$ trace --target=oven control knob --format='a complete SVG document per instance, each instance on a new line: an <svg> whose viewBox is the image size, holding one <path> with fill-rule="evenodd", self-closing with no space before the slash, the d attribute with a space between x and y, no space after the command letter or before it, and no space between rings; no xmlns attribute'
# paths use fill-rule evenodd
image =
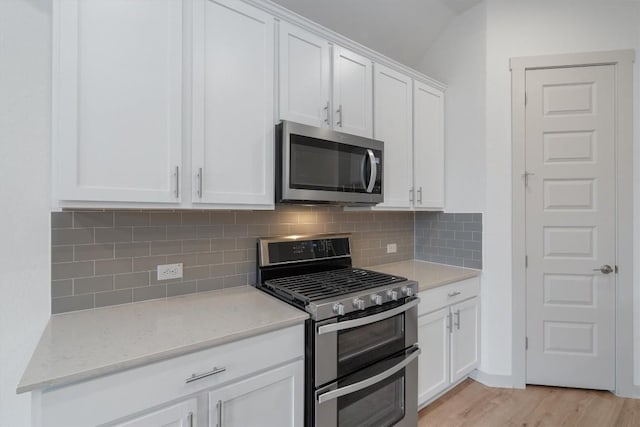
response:
<svg viewBox="0 0 640 427"><path fill-rule="evenodd" d="M387 291L387 296L393 301L397 301L398 297L398 292L395 290L391 290Z"/></svg>
<svg viewBox="0 0 640 427"><path fill-rule="evenodd" d="M333 312L338 315L343 315L345 314L344 305L341 303L337 303L333 305Z"/></svg>
<svg viewBox="0 0 640 427"><path fill-rule="evenodd" d="M403 287L402 290L403 295L407 296L405 297L409 297L413 296L413 289L409 287Z"/></svg>
<svg viewBox="0 0 640 427"><path fill-rule="evenodd" d="M378 294L374 294L369 298L371 298L371 302L377 305L382 305L383 299L382 301L382 296Z"/></svg>
<svg viewBox="0 0 640 427"><path fill-rule="evenodd" d="M353 301L353 305L355 309L356 308L360 310L364 310L365 308L365 303L363 299L359 298L355 298Z"/></svg>

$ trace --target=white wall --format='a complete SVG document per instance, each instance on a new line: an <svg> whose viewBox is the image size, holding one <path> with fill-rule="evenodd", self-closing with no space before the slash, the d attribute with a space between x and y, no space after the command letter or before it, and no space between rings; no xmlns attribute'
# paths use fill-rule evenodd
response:
<svg viewBox="0 0 640 427"><path fill-rule="evenodd" d="M486 102L485 88L486 72L486 47L485 4L481 3L455 19L441 34L437 40L430 48L417 68L429 76L447 83L445 102L446 165L445 169L446 201L447 210L451 212L483 212L485 205L485 124L484 115L477 113L483 110Z"/></svg>
<svg viewBox="0 0 640 427"><path fill-rule="evenodd" d="M25 426L30 424L30 394L16 395L15 389L49 316L50 308L50 180L49 151L50 129L51 7L50 0L0 0L0 199L3 203L0 207L0 294L2 299L0 313L0 426Z"/></svg>
<svg viewBox="0 0 640 427"><path fill-rule="evenodd" d="M525 56L633 48L638 48L638 30L640 26L637 2L607 2L543 1L531 2L504 0L487 0L487 94L486 116L487 122L487 205L485 243L486 282L491 284L487 297L491 304L492 317L489 321L486 345L491 346L491 353L483 366L489 372L509 374L511 365L511 218L511 150L510 81L509 58ZM640 105L637 96L634 104ZM636 147L639 138L636 132Z"/></svg>
<svg viewBox="0 0 640 427"><path fill-rule="evenodd" d="M448 120L460 120L451 116L462 114L472 117L483 117L485 136L469 138L483 126L472 122L472 130L456 131L447 127L447 154L453 153L447 164L464 157L465 152L477 152L477 140L484 141L485 179L484 253L482 339L482 371L490 375L511 376L511 341L512 291L511 274L511 101L509 59L513 57L635 48L640 48L640 4L636 1L600 1L544 0L536 1L484 0L485 16L475 14L473 23L468 22L472 12L459 16L441 35L422 62L423 70L452 85L446 95L455 95L456 101L447 105ZM460 200L473 191L473 182L478 177L479 167L456 171L459 175L447 189L447 196L457 210L466 206ZM640 164L640 127L638 118L640 106L640 66L635 65L635 140L636 166ZM478 105L479 91L469 91L469 105L463 105L465 93L455 93L463 86L462 79L484 87L485 104ZM469 39L463 30L464 26L479 27L486 25L485 45L481 46ZM479 83L474 68L480 51L486 57L485 82ZM639 300L640 288L636 271L635 291L636 325L640 326ZM636 383L640 383L640 360L636 355L635 372ZM636 214L636 237L640 236L640 215ZM636 329L636 349L640 349L640 330ZM475 49L467 61L459 52L465 53L470 49ZM635 203L640 213L639 195ZM636 248L640 248L640 238L636 238ZM437 65L443 61L448 62L449 66ZM636 186L639 175L636 167ZM465 182L472 186L462 187Z"/></svg>

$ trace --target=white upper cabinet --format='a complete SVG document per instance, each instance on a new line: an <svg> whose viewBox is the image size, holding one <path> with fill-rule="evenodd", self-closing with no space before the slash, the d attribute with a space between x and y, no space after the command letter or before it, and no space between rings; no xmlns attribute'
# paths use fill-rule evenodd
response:
<svg viewBox="0 0 640 427"><path fill-rule="evenodd" d="M384 142L384 203L380 204L377 208L410 208L410 193L412 182L412 79L407 76L379 64L374 65L374 103L375 121L374 138Z"/></svg>
<svg viewBox="0 0 640 427"><path fill-rule="evenodd" d="M373 134L372 127L373 110L372 95L372 61L339 46L333 46L333 128L338 131L370 138Z"/></svg>
<svg viewBox="0 0 640 427"><path fill-rule="evenodd" d="M192 152L193 202L228 207L271 208L274 204L274 82L274 17L238 0L195 0L193 15L193 73Z"/></svg>
<svg viewBox="0 0 640 427"><path fill-rule="evenodd" d="M280 84L279 103L279 119L292 121L318 127L330 127L331 112L330 99L330 63L331 59L330 48L328 41L286 22L279 22L279 80Z"/></svg>
<svg viewBox="0 0 640 427"><path fill-rule="evenodd" d="M66 201L138 202L152 203L180 203L181 197L179 189L182 160L182 0L66 0L54 2L53 134L54 198Z"/></svg>
<svg viewBox="0 0 640 427"><path fill-rule="evenodd" d="M444 170L445 162L444 123L444 96L443 92L430 86L416 81L414 85L414 178L415 199L414 208L421 210L442 210L445 206L445 174Z"/></svg>

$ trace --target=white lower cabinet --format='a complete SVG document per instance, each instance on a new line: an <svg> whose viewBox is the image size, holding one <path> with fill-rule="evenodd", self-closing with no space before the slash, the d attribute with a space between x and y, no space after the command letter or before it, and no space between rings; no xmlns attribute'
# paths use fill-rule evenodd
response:
<svg viewBox="0 0 640 427"><path fill-rule="evenodd" d="M188 427L222 426L263 427L302 427L304 406L304 325L297 325L132 369L117 372L94 379L32 392L33 426L76 427L95 425L126 427L157 426Z"/></svg>
<svg viewBox="0 0 640 427"><path fill-rule="evenodd" d="M302 378L304 366L302 362L298 362L249 378L209 392L209 427L286 427L303 426L303 403L304 395Z"/></svg>
<svg viewBox="0 0 640 427"><path fill-rule="evenodd" d="M419 308L418 329L418 340L422 352L419 358L418 401L419 406L424 406L466 377L478 366L480 350L479 335L479 279L475 278L419 293L421 300Z"/></svg>
<svg viewBox="0 0 640 427"><path fill-rule="evenodd" d="M141 416L132 419L123 423L117 424L117 427L150 427L154 426L173 427L196 427L197 399L193 398L186 401L168 407L164 407Z"/></svg>

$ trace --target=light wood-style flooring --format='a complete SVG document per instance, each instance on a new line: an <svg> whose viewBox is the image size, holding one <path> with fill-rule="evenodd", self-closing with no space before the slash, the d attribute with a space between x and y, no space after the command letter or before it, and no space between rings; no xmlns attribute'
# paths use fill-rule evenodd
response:
<svg viewBox="0 0 640 427"><path fill-rule="evenodd" d="M617 397L610 392L555 387L529 386L524 390L490 388L468 379L421 411L419 415L418 427L447 426L473 426L490 427L513 426L527 427L538 426L573 426L577 427L640 426L640 399L629 399Z"/></svg>

